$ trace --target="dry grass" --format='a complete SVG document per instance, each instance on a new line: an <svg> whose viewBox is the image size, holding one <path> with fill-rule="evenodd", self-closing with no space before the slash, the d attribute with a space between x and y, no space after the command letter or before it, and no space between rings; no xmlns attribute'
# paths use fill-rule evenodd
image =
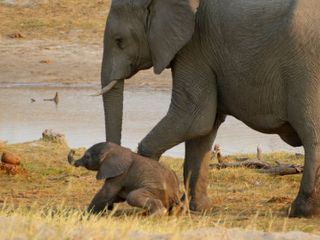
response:
<svg viewBox="0 0 320 240"><path fill-rule="evenodd" d="M67 165L66 158L69 149L66 145L41 141L10 145L0 144L0 151L10 151L21 156L24 168L29 172L25 175L9 176L0 172L0 236L4 239L21 238L34 239L97 239L103 238L114 239L121 239L126 236L129 231L141 230L147 232L175 233L178 237L180 232L194 229L219 226L226 227L239 227L245 229L254 229L266 231L281 231L298 230L307 232L320 233L319 219L287 219L287 211L298 190L301 176L276 177L260 174L253 170L237 169L211 170L210 175L209 195L213 200L215 206L213 210L201 215L197 214L185 215L177 217L169 216L158 218L145 217L142 211L133 209L125 204L121 204L116 211L105 216L91 217L89 220L82 216L83 211L102 183L95 180L95 174L82 169L76 169ZM11 6L0 3L0 37L15 33L19 33L27 39L52 39L60 41L73 41L96 43L101 44L104 26L110 0L50 0L43 4L36 4L31 7ZM266 156L267 160L271 162L275 160L302 163L302 159L286 153L275 153ZM174 169L182 181L182 160L163 157L162 161Z"/></svg>
<svg viewBox="0 0 320 240"><path fill-rule="evenodd" d="M35 2L45 2L41 4L37 3L29 6L9 5L0 2L0 35L6 36L10 34L18 32L28 39L54 39L67 41L68 40L84 42L95 42L100 43L102 38L105 23L110 3L109 0L50 0L46 1L32 1Z"/></svg>
<svg viewBox="0 0 320 240"><path fill-rule="evenodd" d="M158 218L145 217L143 211L132 208L125 204L119 205L116 211L105 216L92 218L84 220L81 215L89 202L102 183L95 180L94 174L86 170L73 168L66 163L66 156L69 149L66 145L48 142L42 140L26 143L0 146L0 151L10 151L19 155L23 161L23 167L27 169L28 175L8 176L3 173L0 176L0 225L11 226L6 228L0 227L0 235L4 234L9 238L26 234L31 237L42 239L37 234L47 234L45 230L43 233L39 229L47 229L53 232L55 237L68 236L72 238L76 238L75 234L92 234L98 238L107 234L126 234L130 231L137 230L152 232L176 233L199 228L221 226L230 228L235 227L268 231L283 231L298 230L307 232L320 233L319 219L287 219L287 211L291 202L297 193L301 176L295 176L275 177L258 173L254 170L238 169L211 170L209 192L215 206L212 211L202 214L194 214L175 217L169 216ZM279 160L291 162L302 163L302 159L286 153L276 153L264 156L269 161ZM182 181L182 160L165 157L161 160L176 171Z"/></svg>

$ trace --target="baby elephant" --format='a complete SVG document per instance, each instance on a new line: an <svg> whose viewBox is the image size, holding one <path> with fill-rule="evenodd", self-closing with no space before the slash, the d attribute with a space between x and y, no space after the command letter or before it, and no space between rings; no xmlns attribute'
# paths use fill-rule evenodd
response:
<svg viewBox="0 0 320 240"><path fill-rule="evenodd" d="M157 161L143 157L134 153L128 149L112 143L104 143L96 144L86 151L83 157L78 160L73 159L74 152L72 149L68 156L68 162L77 167L82 166L90 170L97 171L96 179L101 180L106 180L103 186L93 199L87 210L93 213L98 213L102 211L106 208L111 211L114 203L126 201L132 206L148 209L150 214L163 214L173 207L180 204L179 185L177 177L173 171L166 168Z"/></svg>

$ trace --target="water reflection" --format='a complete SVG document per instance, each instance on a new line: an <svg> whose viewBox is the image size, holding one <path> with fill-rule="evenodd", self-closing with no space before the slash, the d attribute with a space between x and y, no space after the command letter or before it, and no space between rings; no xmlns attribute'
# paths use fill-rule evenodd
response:
<svg viewBox="0 0 320 240"><path fill-rule="evenodd" d="M17 87L13 88L0 88L0 139L13 143L39 139L43 130L49 128L65 134L68 142L71 147L88 147L96 143L104 140L104 124L102 102L100 97L92 97L88 95L95 93L94 89L87 88L46 88L38 87L22 88ZM136 149L138 143L165 114L168 108L170 99L170 93L166 91L156 91L149 89L126 91L125 96L123 138L123 145ZM264 152L273 151L290 151L301 152L301 148L293 148L286 144L276 135L268 135L262 134L250 129L239 121L232 117L228 117L225 123L221 126L216 140L222 147L223 152L226 154L242 152L255 152L257 145L261 146ZM184 156L184 146L180 145L167 152L166 155L179 156ZM59 94L59 104L57 105L50 101L42 101L53 96L57 91ZM35 100L31 104L31 99Z"/></svg>

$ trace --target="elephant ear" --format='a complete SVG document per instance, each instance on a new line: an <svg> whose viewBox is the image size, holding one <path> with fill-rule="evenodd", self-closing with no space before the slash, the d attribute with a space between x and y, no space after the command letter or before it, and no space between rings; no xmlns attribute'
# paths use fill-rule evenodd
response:
<svg viewBox="0 0 320 240"><path fill-rule="evenodd" d="M152 0L148 8L149 9L148 26L148 40L151 52L154 71L156 74L160 74L170 63L180 49L189 42L194 32L195 20L195 13L199 4L199 0Z"/></svg>
<svg viewBox="0 0 320 240"><path fill-rule="evenodd" d="M112 149L101 155L101 161L100 168L96 176L97 179L100 180L113 178L121 175L127 171L130 167L133 161L132 156L132 152L128 149L123 148L119 146L115 146L117 147L112 147Z"/></svg>

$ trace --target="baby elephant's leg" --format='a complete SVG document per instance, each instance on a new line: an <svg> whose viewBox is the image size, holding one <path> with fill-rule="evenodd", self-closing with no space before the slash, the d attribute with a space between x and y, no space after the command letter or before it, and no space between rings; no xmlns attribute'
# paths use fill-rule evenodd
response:
<svg viewBox="0 0 320 240"><path fill-rule="evenodd" d="M119 189L116 187L114 187L110 184L105 184L95 196L92 200L87 210L89 212L96 214L103 211L107 206L108 210L111 210L113 208L113 204L116 202L118 202L118 198L117 193L118 195Z"/></svg>
<svg viewBox="0 0 320 240"><path fill-rule="evenodd" d="M153 215L157 214L162 215L167 213L167 209L166 209L161 201L161 200L155 198L152 193L145 189L141 188L136 190L129 193L127 197L127 201L131 206L138 207L146 209Z"/></svg>
<svg viewBox="0 0 320 240"><path fill-rule="evenodd" d="M118 196L114 198L113 204L108 204L107 207L108 210L111 211L114 209L114 204L116 203L120 203L126 201L124 199Z"/></svg>

